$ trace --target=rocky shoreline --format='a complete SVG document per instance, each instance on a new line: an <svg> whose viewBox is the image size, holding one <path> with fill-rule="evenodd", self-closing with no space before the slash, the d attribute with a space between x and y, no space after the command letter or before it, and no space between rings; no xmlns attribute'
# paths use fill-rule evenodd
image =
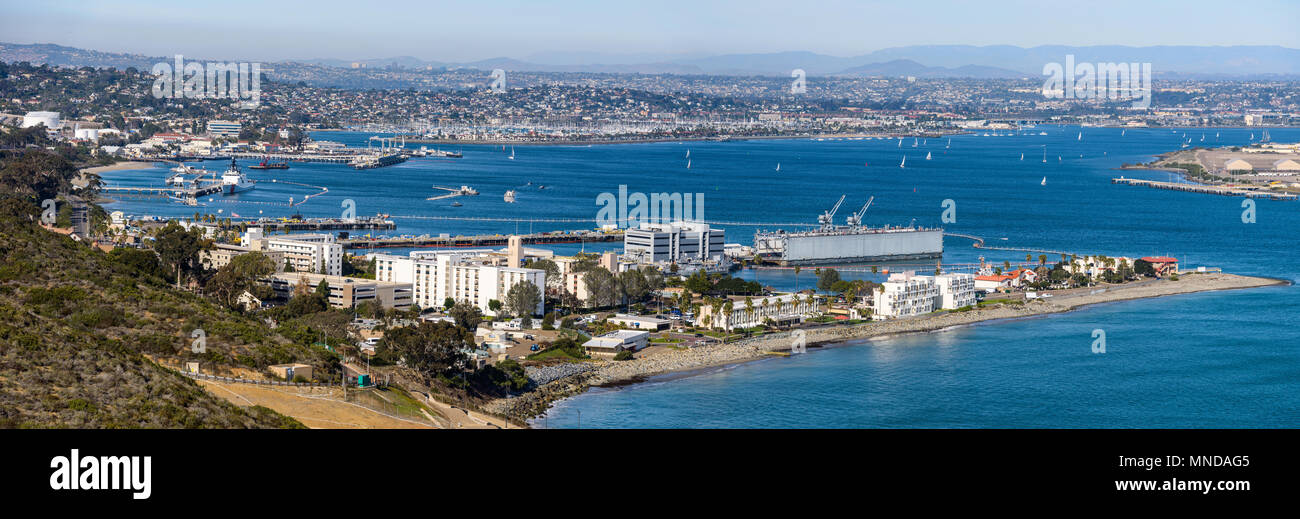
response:
<svg viewBox="0 0 1300 519"><path fill-rule="evenodd" d="M1157 280L1133 282L1122 285L1105 285L1023 303L1003 303L961 312L939 312L913 318L882 321L844 326L836 325L804 329L806 344L811 346L901 334L927 332L985 321L1019 318L1069 311L1083 306L1109 302L1188 293L1290 284L1283 280L1218 273L1184 274L1179 281ZM553 402L581 393L590 387L634 383L655 375L703 369L765 358L771 353L789 351L793 345L792 332L780 332L731 343L671 351L627 361L597 361L575 374L553 379L520 396L489 402L484 409L501 415L535 417L545 413Z"/></svg>

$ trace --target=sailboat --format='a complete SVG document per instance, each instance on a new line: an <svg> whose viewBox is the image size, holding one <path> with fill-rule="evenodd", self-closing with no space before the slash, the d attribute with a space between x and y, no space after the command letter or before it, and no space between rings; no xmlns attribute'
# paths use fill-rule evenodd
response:
<svg viewBox="0 0 1300 519"><path fill-rule="evenodd" d="M950 148L951 144L951 139L949 139L945 147L945 149L946 149Z"/></svg>
<svg viewBox="0 0 1300 519"><path fill-rule="evenodd" d="M1123 137L1126 133L1126 129L1124 130L1122 130L1121 136Z"/></svg>
<svg viewBox="0 0 1300 519"><path fill-rule="evenodd" d="M1081 141L1082 134L1079 132L1076 140Z"/></svg>
<svg viewBox="0 0 1300 519"><path fill-rule="evenodd" d="M507 203L515 203L515 198L516 192L513 190L507 190L503 196L503 200Z"/></svg>
<svg viewBox="0 0 1300 519"><path fill-rule="evenodd" d="M778 172L780 171L780 164L779 162L776 166L775 171Z"/></svg>
<svg viewBox="0 0 1300 519"><path fill-rule="evenodd" d="M901 137L898 142L898 147L901 148L902 146L903 140Z"/></svg>
<svg viewBox="0 0 1300 519"><path fill-rule="evenodd" d="M927 152L927 154L925 158L926 161L931 160L931 153L929 152Z"/></svg>
<svg viewBox="0 0 1300 519"><path fill-rule="evenodd" d="M690 157L690 152L689 148L686 153L685 158L689 159Z"/></svg>
<svg viewBox="0 0 1300 519"><path fill-rule="evenodd" d="M902 160L900 163L900 168L904 168L905 166L906 156L903 156Z"/></svg>
<svg viewBox="0 0 1300 519"><path fill-rule="evenodd" d="M1044 176L1041 181L1040 184L1040 185L1045 186L1046 184L1046 177Z"/></svg>
<svg viewBox="0 0 1300 519"><path fill-rule="evenodd" d="M1020 156L1020 160L1023 161L1024 159L1024 154L1023 152Z"/></svg>
<svg viewBox="0 0 1300 519"><path fill-rule="evenodd" d="M1046 146L1044 146L1043 149L1043 155L1042 162L1044 163L1048 162L1046 160Z"/></svg>
<svg viewBox="0 0 1300 519"><path fill-rule="evenodd" d="M918 140L914 138L914 142L912 146L914 148L916 148L918 145Z"/></svg>
<svg viewBox="0 0 1300 519"><path fill-rule="evenodd" d="M509 154L508 159L513 160L515 159L515 151L513 146L512 145L510 156Z"/></svg>
<svg viewBox="0 0 1300 519"><path fill-rule="evenodd" d="M690 169L691 167L691 162L688 158L688 162L686 166L686 169Z"/></svg>

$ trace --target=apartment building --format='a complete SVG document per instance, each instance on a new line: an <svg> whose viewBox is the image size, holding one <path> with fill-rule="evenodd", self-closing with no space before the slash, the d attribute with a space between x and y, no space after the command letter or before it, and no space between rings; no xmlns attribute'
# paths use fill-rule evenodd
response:
<svg viewBox="0 0 1300 519"><path fill-rule="evenodd" d="M933 311L939 290L933 277L916 275L909 272L891 274L885 282L881 283L874 295L872 308L873 316L882 318L897 317L906 317L925 314Z"/></svg>
<svg viewBox="0 0 1300 519"><path fill-rule="evenodd" d="M221 243L215 243L213 249L200 253L200 262L207 269L216 270L226 266L237 256L251 252L259 252L267 256L275 264L277 272L283 271L285 263L283 252L267 250L254 251L250 248Z"/></svg>
<svg viewBox="0 0 1300 519"><path fill-rule="evenodd" d="M262 228L249 228L243 238L243 245L251 250L279 253L283 258L281 263L296 272L302 272L341 276L344 254L342 245L337 242L332 234L295 234L264 238Z"/></svg>
<svg viewBox="0 0 1300 519"><path fill-rule="evenodd" d="M975 275L966 273L951 273L934 276L935 284L938 292L934 305L936 309L956 309L976 304L975 289Z"/></svg>
<svg viewBox="0 0 1300 519"><path fill-rule="evenodd" d="M264 281L274 290L278 298L285 299L291 298L297 286L303 285L313 293L323 279L329 284L330 293L326 299L333 308L352 308L356 305L368 301L374 301L380 304L383 308L404 310L410 308L413 300L411 286L407 284L302 272L282 272L273 275Z"/></svg>
<svg viewBox="0 0 1300 519"><path fill-rule="evenodd" d="M447 298L476 305L486 315L497 315L488 305L493 299L504 303L509 290L519 282L530 281L542 292L545 288L545 270L500 265L490 249L450 251L416 251L405 257L393 255L375 255L376 278L382 281L411 284L414 303L423 308L442 307ZM539 300L533 315L544 313L544 302Z"/></svg>

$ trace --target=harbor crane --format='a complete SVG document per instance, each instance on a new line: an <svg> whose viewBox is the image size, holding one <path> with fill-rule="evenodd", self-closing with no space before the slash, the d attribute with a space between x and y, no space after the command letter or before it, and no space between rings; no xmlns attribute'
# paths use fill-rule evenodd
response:
<svg viewBox="0 0 1300 519"><path fill-rule="evenodd" d="M858 212L854 213L847 217L847 225L854 228L862 226L862 219L865 213L874 200L874 196L872 196Z"/></svg>
<svg viewBox="0 0 1300 519"><path fill-rule="evenodd" d="M818 221L821 225L823 230L829 230L833 228L833 217L841 206L847 195L842 195L833 207L818 217Z"/></svg>

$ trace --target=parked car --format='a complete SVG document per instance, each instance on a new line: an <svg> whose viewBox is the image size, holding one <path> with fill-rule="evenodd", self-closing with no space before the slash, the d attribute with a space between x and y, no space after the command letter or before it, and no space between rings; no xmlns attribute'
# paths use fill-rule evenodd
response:
<svg viewBox="0 0 1300 519"><path fill-rule="evenodd" d="M532 344L530 347L530 351L537 352L535 351L539 351L539 347L538 344Z"/></svg>

